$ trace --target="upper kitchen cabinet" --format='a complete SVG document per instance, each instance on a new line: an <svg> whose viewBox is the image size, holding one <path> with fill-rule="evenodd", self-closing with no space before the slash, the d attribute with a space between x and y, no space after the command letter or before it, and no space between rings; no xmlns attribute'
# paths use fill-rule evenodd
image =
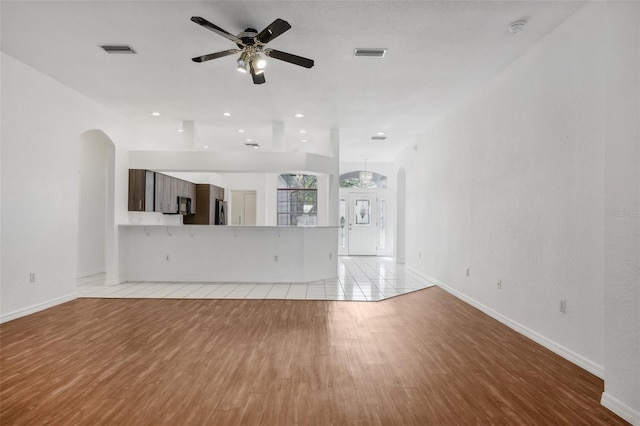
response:
<svg viewBox="0 0 640 426"><path fill-rule="evenodd" d="M155 182L155 211L165 213L176 213L178 209L177 205L178 187L177 179L169 176L158 173L156 173Z"/></svg>
<svg viewBox="0 0 640 426"><path fill-rule="evenodd" d="M168 204L170 188L169 181L168 182L169 177L168 176L157 173L155 177L155 206L154 211L159 212L169 212L169 206Z"/></svg>
<svg viewBox="0 0 640 426"><path fill-rule="evenodd" d="M128 211L138 211L159 212L169 214L174 214L178 213L178 197L185 197L191 199L190 210L192 214L196 212L196 197L195 184L190 182L162 174L140 169L129 169L129 194Z"/></svg>
<svg viewBox="0 0 640 426"><path fill-rule="evenodd" d="M129 169L129 186L128 209L130 211L154 211L154 183L155 173L150 171L139 169Z"/></svg>

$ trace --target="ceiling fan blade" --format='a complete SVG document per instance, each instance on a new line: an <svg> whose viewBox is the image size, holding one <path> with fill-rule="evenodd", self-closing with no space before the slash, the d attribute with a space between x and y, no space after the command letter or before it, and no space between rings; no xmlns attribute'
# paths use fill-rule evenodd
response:
<svg viewBox="0 0 640 426"><path fill-rule="evenodd" d="M314 66L314 61L310 59L284 52L272 49L267 49L263 52L271 57L297 65L307 68L310 68Z"/></svg>
<svg viewBox="0 0 640 426"><path fill-rule="evenodd" d="M243 42L239 38L232 34L217 26L201 17L195 16L191 18L193 22L219 35L228 39L237 44L243 45Z"/></svg>
<svg viewBox="0 0 640 426"><path fill-rule="evenodd" d="M250 71L254 84L264 84L266 81L264 74L264 70L258 74L257 74L253 65L251 62L250 67Z"/></svg>
<svg viewBox="0 0 640 426"><path fill-rule="evenodd" d="M241 52L241 50L237 49L232 49L224 51L209 54L197 57L192 58L192 61L199 63L219 58L227 56Z"/></svg>
<svg viewBox="0 0 640 426"><path fill-rule="evenodd" d="M287 22L279 18L275 20L254 38L258 41L265 44L279 36L290 29L291 25Z"/></svg>

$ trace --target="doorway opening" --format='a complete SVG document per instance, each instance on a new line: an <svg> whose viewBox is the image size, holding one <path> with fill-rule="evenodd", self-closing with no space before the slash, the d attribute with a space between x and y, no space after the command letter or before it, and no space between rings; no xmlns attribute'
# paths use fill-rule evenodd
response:
<svg viewBox="0 0 640 426"><path fill-rule="evenodd" d="M374 256L385 253L387 238L387 177L375 172L364 173L357 171L341 174L340 181L339 219L338 251L340 255L357 256Z"/></svg>
<svg viewBox="0 0 640 426"><path fill-rule="evenodd" d="M78 178L78 221L76 278L83 279L94 277L106 281L106 276L110 265L113 261L114 231L114 181L115 159L115 146L109 137L103 132L99 130L90 130L80 136L80 158Z"/></svg>

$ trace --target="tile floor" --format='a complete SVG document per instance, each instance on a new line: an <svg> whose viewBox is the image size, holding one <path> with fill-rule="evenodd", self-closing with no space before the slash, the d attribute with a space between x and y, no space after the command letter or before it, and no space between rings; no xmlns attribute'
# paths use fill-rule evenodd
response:
<svg viewBox="0 0 640 426"><path fill-rule="evenodd" d="M140 282L127 282L117 285L104 285L105 277L103 273L77 280L79 297L94 298L143 298L226 299L269 299L316 300L378 301L430 287L432 283L407 269L402 265L395 264L392 258L368 256L364 257L351 257L341 256L338 261L338 278L304 283L234 283Z"/></svg>

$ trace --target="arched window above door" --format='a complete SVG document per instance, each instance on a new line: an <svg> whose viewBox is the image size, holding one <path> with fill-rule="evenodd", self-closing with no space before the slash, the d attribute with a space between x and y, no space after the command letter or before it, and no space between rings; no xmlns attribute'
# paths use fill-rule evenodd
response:
<svg viewBox="0 0 640 426"><path fill-rule="evenodd" d="M340 188L368 188L387 189L387 176L374 172L368 171L352 171L340 175Z"/></svg>

